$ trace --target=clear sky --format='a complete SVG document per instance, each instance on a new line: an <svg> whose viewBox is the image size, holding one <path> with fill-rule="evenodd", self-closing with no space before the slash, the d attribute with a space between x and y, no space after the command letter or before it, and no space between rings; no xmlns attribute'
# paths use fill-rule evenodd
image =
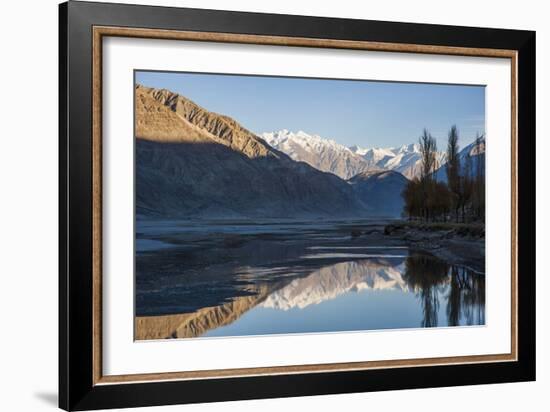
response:
<svg viewBox="0 0 550 412"><path fill-rule="evenodd" d="M392 147L417 142L423 128L427 128L437 140L439 150L445 150L448 130L454 124L458 126L461 148L473 141L477 132L484 133L485 115L485 90L483 86L471 86L340 80L208 74L137 71L136 82L149 87L164 88L183 95L208 110L232 117L249 130L258 133L287 129L296 132L300 130L326 138L330 138L346 146L357 145L363 147Z"/></svg>

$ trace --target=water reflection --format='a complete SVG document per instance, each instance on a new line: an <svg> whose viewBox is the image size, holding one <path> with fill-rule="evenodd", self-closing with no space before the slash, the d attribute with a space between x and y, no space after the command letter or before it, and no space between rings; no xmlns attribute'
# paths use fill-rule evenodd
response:
<svg viewBox="0 0 550 412"><path fill-rule="evenodd" d="M443 290L444 285L448 282L449 265L445 262L432 256L426 255L417 255L407 258L405 267L404 278L408 285L416 292L420 299L423 313L422 327L433 327L438 325L439 297Z"/></svg>
<svg viewBox="0 0 550 412"><path fill-rule="evenodd" d="M403 265L383 259L373 259L339 263L319 269L306 277L296 279L286 286L270 294L262 305L263 307L277 309L286 311L295 308L303 309L308 306L317 304L334 299L341 295L352 292L359 292L365 290L387 290L396 289L407 291L407 286L401 274Z"/></svg>
<svg viewBox="0 0 550 412"><path fill-rule="evenodd" d="M236 281L251 280L255 275L258 281L246 287L246 293L221 304L198 309L191 312L158 316L145 316L136 318L136 339L183 338L202 336L229 336L342 331L446 326L479 325L485 323L485 277L464 267L454 266L427 254L408 254L394 256L361 258L333 263L324 263L322 267L290 275L286 268L247 267L246 271L237 271Z"/></svg>
<svg viewBox="0 0 550 412"><path fill-rule="evenodd" d="M449 326L457 326L461 324L463 318L466 325L474 325L485 324L485 277L481 275L477 275L463 267L452 266L451 271L450 289L447 296L447 317Z"/></svg>
<svg viewBox="0 0 550 412"><path fill-rule="evenodd" d="M446 322L448 326L471 325L485 324L485 277L463 267L448 264L442 260L426 254L417 254L407 258L405 266L404 279L420 299L423 315L421 327L438 327L438 316L441 300L446 301Z"/></svg>

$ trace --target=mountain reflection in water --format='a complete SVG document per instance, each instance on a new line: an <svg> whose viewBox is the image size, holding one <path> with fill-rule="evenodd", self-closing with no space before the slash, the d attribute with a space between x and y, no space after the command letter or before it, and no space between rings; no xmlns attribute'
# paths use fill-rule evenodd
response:
<svg viewBox="0 0 550 412"><path fill-rule="evenodd" d="M235 271L232 281L240 285L238 294L222 303L188 310L183 313L171 313L152 316L140 316L136 318L136 339L188 338L192 337L229 336L348 331L446 326L481 325L485 324L485 277L464 267L451 265L430 255L415 253L408 255L408 250L386 248L388 251L350 251L349 256L334 254L332 264L330 254L318 254L316 250L301 259L320 259L324 264L316 269L300 269L285 267L245 267ZM196 294L207 293L205 284L192 291Z"/></svg>

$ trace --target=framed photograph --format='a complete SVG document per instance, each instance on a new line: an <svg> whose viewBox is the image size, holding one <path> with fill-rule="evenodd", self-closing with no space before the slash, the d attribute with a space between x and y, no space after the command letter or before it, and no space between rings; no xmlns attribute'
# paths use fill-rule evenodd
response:
<svg viewBox="0 0 550 412"><path fill-rule="evenodd" d="M535 380L535 32L525 31L81 2L60 4L60 318L60 408L79 410Z"/></svg>

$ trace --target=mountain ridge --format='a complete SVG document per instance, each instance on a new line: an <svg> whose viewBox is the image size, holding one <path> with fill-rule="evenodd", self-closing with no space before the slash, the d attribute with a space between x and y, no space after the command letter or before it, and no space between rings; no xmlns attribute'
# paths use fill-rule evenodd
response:
<svg viewBox="0 0 550 412"><path fill-rule="evenodd" d="M268 132L260 133L259 136L271 146L280 151L284 152L294 160L305 162L322 171L332 173L346 180L361 172L371 167L359 156L354 153L348 148L339 144L331 139L327 139L315 134L309 134L301 130L295 133L285 129L275 132Z"/></svg>
<svg viewBox="0 0 550 412"><path fill-rule="evenodd" d="M162 89L156 89L135 85L136 120L136 211L139 216L192 217L243 217L344 216L361 215L366 213L365 205L358 199L350 186L335 175L322 172L303 162L297 162L276 149L229 117L210 112L181 95Z"/></svg>
<svg viewBox="0 0 550 412"><path fill-rule="evenodd" d="M421 171L421 160L419 143L411 143L396 147L383 148L379 147L371 148L363 148L356 145L347 147L338 143L332 139L325 138L315 134L310 134L303 131L293 132L285 129L279 131L258 133L258 135L274 148L289 155L292 159L305 162L320 170L333 173L346 180L364 171L371 170L393 170L402 174L409 180L419 176ZM445 152L438 152L437 161L441 166L444 162Z"/></svg>
<svg viewBox="0 0 550 412"><path fill-rule="evenodd" d="M401 192L407 180L407 169L413 177L419 168L420 157L418 144L405 145L395 148L364 149L357 147L348 148L333 141L301 131L294 133L287 130L271 133L255 134L230 117L209 111L182 95L167 90L135 85L136 187L136 212L138 216L219 218L266 217L301 217L399 216L402 208ZM435 176L444 180L444 167L440 167Z"/></svg>
<svg viewBox="0 0 550 412"><path fill-rule="evenodd" d="M344 180L348 180L365 171L373 171L392 170L400 173L410 180L421 175L421 158L420 145L416 142L393 147L378 147L366 148L355 145L348 147L338 143L332 139L322 137L316 134L310 134L301 130L295 133L286 129L273 132L264 132L257 135L277 150L286 154L294 160L306 162L317 169L335 174ZM446 162L446 152L438 151L436 156L437 170L443 170ZM472 142L464 147L471 150L476 142ZM483 153L485 144L483 139ZM464 154L461 159L465 159Z"/></svg>

